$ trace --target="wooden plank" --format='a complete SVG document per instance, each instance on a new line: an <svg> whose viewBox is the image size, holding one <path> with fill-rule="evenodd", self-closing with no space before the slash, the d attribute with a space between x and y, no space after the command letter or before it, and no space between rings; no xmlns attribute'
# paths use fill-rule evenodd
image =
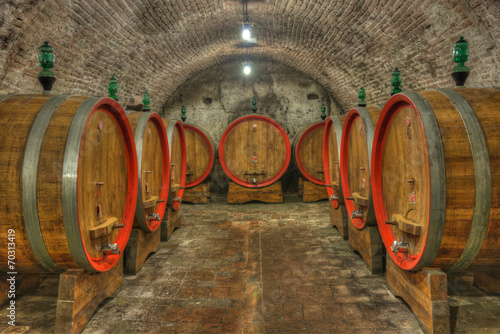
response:
<svg viewBox="0 0 500 334"><path fill-rule="evenodd" d="M352 195L353 199L354 197L354 202L358 205L366 207L369 205L369 198L360 194L359 192L353 192Z"/></svg>
<svg viewBox="0 0 500 334"><path fill-rule="evenodd" d="M89 229L90 237L93 239L100 238L100 237L108 235L112 233L115 225L118 221L117 217L112 217L108 219L103 223L99 225Z"/></svg>
<svg viewBox="0 0 500 334"><path fill-rule="evenodd" d="M266 171L264 170L246 170L245 172L244 170L244 175L265 175L266 173Z"/></svg>
<svg viewBox="0 0 500 334"><path fill-rule="evenodd" d="M313 202L325 199L328 199L328 193L325 186L318 185L314 183L304 179L303 190L303 202Z"/></svg>
<svg viewBox="0 0 500 334"><path fill-rule="evenodd" d="M345 206L346 205L340 204L336 210L331 203L329 203L330 213L330 224L338 229L340 236L345 240L349 239L348 238L348 215Z"/></svg>
<svg viewBox="0 0 500 334"><path fill-rule="evenodd" d="M208 203L208 199L210 196L209 179L207 179L195 187L190 188L186 188L184 194L183 198L183 202L188 202L198 204L204 204Z"/></svg>
<svg viewBox="0 0 500 334"><path fill-rule="evenodd" d="M124 254L124 273L130 275L136 275L141 269L149 255L149 254L158 252L160 246L161 228L161 227L152 232L146 232L141 229L132 229Z"/></svg>
<svg viewBox="0 0 500 334"><path fill-rule="evenodd" d="M182 218L181 209L177 210L172 210L169 208L167 208L167 212L164 216L161 226L161 241L169 241L175 229L180 228L182 224Z"/></svg>
<svg viewBox="0 0 500 334"><path fill-rule="evenodd" d="M69 269L60 275L58 296L56 314L56 319L55 334L79 333L83 330L98 306L105 299L113 296L120 290L123 279L123 258L120 259L113 268L105 272L96 274L87 274L81 269Z"/></svg>
<svg viewBox="0 0 500 334"><path fill-rule="evenodd" d="M448 302L447 287L447 277L445 273L440 270L424 270L419 272L413 273L403 270L393 262L391 258L387 259L387 278L390 288L394 295L400 297L408 304L426 332L431 333L450 333L450 311Z"/></svg>

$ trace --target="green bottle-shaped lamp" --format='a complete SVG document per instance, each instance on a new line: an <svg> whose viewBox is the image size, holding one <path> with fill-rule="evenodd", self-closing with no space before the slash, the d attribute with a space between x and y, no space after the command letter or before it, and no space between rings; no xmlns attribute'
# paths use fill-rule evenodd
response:
<svg viewBox="0 0 500 334"><path fill-rule="evenodd" d="M148 92L149 91L145 91L143 95L143 104L142 111L145 112L149 112L151 110L149 106L150 102L150 96Z"/></svg>
<svg viewBox="0 0 500 334"><path fill-rule="evenodd" d="M402 92L402 90L400 87L402 83L402 81L400 77L401 72L397 69L399 68L395 68L393 72L392 71L391 85L393 88L391 92L391 96Z"/></svg>
<svg viewBox="0 0 500 334"><path fill-rule="evenodd" d="M55 55L51 53L53 52L53 49L46 40L43 45L39 49L41 52L38 57L38 65L43 68L38 74L38 79L43 87L45 93L49 93L51 90L56 80L56 75L50 69L54 67L55 59Z"/></svg>
<svg viewBox="0 0 500 334"><path fill-rule="evenodd" d="M358 91L358 96L359 100L358 105L360 107L366 107L367 104L365 100L366 96L365 88L361 87L360 88Z"/></svg>
<svg viewBox="0 0 500 334"><path fill-rule="evenodd" d="M326 106L323 104L322 103L321 110L321 119L324 120L325 120L327 116L326 111Z"/></svg>
<svg viewBox="0 0 500 334"><path fill-rule="evenodd" d="M256 96L253 96L252 101L252 112L255 113L257 112L257 103Z"/></svg>
<svg viewBox="0 0 500 334"><path fill-rule="evenodd" d="M466 66L465 67L465 62L468 61L469 57L468 43L462 35L459 40L455 44L453 51L453 62L457 64L453 70L451 74L457 86L464 86L467 79L470 73L470 69Z"/></svg>
<svg viewBox="0 0 500 334"><path fill-rule="evenodd" d="M113 76L112 76L109 81L107 88L108 88L109 97L117 101L118 101L118 98L116 94L118 91L118 87L116 78Z"/></svg>
<svg viewBox="0 0 500 334"><path fill-rule="evenodd" d="M181 108L181 118L183 122L185 122L187 118L186 111L186 109L184 105Z"/></svg>

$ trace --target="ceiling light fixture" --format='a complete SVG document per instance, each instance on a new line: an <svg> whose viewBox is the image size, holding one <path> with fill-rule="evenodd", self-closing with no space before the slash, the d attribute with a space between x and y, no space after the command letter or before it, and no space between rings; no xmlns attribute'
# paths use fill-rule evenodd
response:
<svg viewBox="0 0 500 334"><path fill-rule="evenodd" d="M242 0L243 8L243 14L244 22L242 28L242 32L241 37L244 41L248 41L250 40L252 35L251 28L248 17L248 7L247 0Z"/></svg>
<svg viewBox="0 0 500 334"><path fill-rule="evenodd" d="M248 62L246 62L243 67L243 71L245 75L249 75L251 73L252 69L251 64Z"/></svg>

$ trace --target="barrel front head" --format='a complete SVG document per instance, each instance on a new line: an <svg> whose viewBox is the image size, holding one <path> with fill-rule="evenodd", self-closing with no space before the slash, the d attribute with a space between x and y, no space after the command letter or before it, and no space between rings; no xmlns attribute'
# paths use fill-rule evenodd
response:
<svg viewBox="0 0 500 334"><path fill-rule="evenodd" d="M169 144L170 158L170 162L171 166L170 171L170 189L167 204L170 209L174 210L178 210L181 206L183 196L186 182L187 158L186 143L184 128L182 122L179 120L167 120L163 119Z"/></svg>
<svg viewBox="0 0 500 334"><path fill-rule="evenodd" d="M220 141L219 148L219 156L222 168L232 181L242 186L250 188L259 188L268 186L279 180L286 170L289 164L291 155L291 149L289 140L283 128L275 121L267 117L259 115L249 115L238 119L231 123L225 131Z"/></svg>
<svg viewBox="0 0 500 334"><path fill-rule="evenodd" d="M213 140L207 131L203 130L199 126L195 126L190 124L183 124L186 138L187 160L186 183L186 188L195 187L206 179L210 174L214 164L216 148Z"/></svg>
<svg viewBox="0 0 500 334"><path fill-rule="evenodd" d="M324 176L330 203L331 203L334 209L338 209L339 205L344 203L340 173L340 155L342 131L342 127L345 120L345 116L330 116L325 122L323 138L323 164Z"/></svg>
<svg viewBox="0 0 500 334"><path fill-rule="evenodd" d="M392 96L384 107L375 131L373 147L372 174L373 198L378 226L388 254L402 268L408 270L417 270L433 262L441 242L446 200L446 187L443 151L439 127L432 109L428 102L419 93L405 93Z"/></svg>
<svg viewBox="0 0 500 334"><path fill-rule="evenodd" d="M376 107L359 107L351 109L346 118L342 131L340 169L342 188L347 213L351 217L351 221L356 228L361 229L368 225L372 225L376 224L373 208L370 179L371 155L374 128L374 124L380 112L380 108Z"/></svg>
<svg viewBox="0 0 500 334"><path fill-rule="evenodd" d="M135 139L138 163L138 193L135 220L135 224L146 232L150 232L154 231L158 228L165 213L170 182L170 160L168 142L164 125L162 120L157 113L143 112L128 112L127 114L133 130L135 133Z"/></svg>
<svg viewBox="0 0 500 334"><path fill-rule="evenodd" d="M293 141L292 148L292 155L294 163L303 177L313 183L324 186L325 184L325 180L323 166L323 138L325 122L318 122L306 126L301 130L297 134Z"/></svg>

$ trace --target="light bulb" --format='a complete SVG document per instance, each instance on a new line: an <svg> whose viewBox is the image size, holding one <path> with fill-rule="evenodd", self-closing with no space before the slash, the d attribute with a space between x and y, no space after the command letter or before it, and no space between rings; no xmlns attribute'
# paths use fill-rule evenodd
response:
<svg viewBox="0 0 500 334"><path fill-rule="evenodd" d="M245 75L249 75L251 72L251 66L249 64L245 64L243 68L243 71Z"/></svg>
<svg viewBox="0 0 500 334"><path fill-rule="evenodd" d="M249 27L248 26L244 26L243 30L242 31L242 39L245 40L249 40L251 37L251 32Z"/></svg>

